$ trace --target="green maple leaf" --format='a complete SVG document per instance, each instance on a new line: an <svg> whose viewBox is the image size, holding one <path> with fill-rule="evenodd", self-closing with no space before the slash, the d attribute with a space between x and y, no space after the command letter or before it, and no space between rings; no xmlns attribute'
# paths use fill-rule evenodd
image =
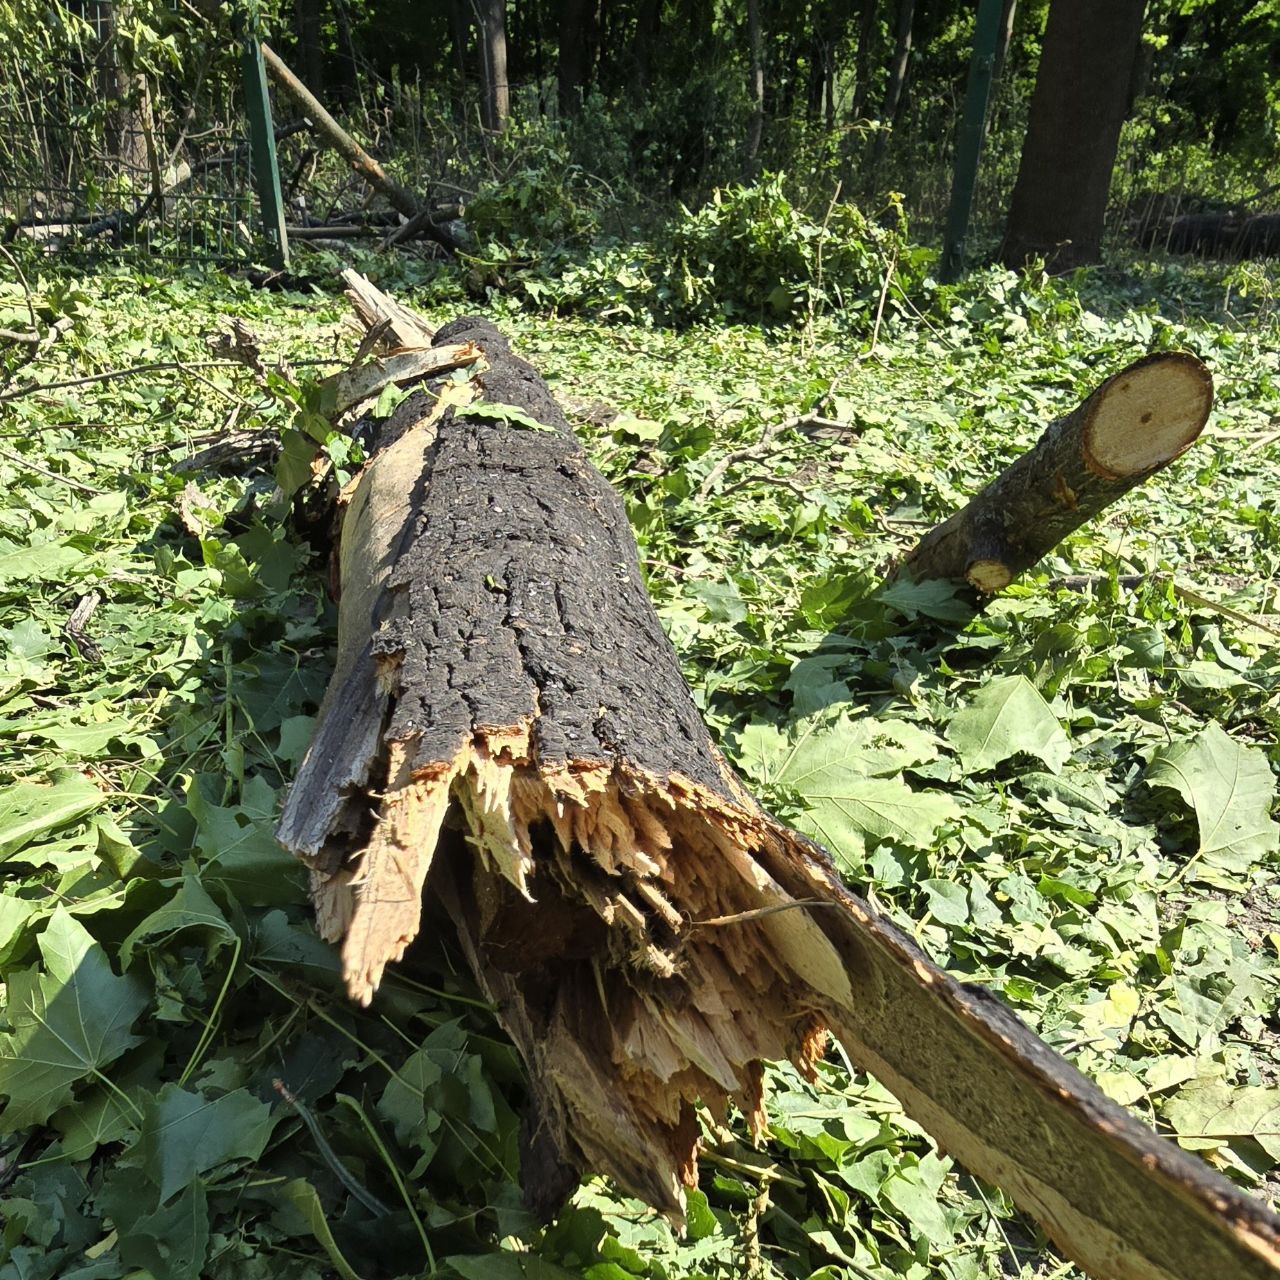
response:
<svg viewBox="0 0 1280 1280"><path fill-rule="evenodd" d="M1241 872L1276 849L1280 828L1269 816L1274 794L1274 779L1263 750L1240 744L1215 723L1210 723L1199 735L1156 750L1145 775L1148 784L1175 789L1195 812L1199 833L1198 858L1223 870Z"/></svg>
<svg viewBox="0 0 1280 1280"><path fill-rule="evenodd" d="M22 970L9 977L7 1015L12 1032L0 1037L0 1093L9 1099L0 1120L4 1132L41 1124L73 1097L74 1084L91 1077L102 1078L102 1071L139 1040L129 1030L149 1001L143 985L134 978L115 976L103 950L75 918L60 907L52 915L39 943L45 970Z"/></svg>
<svg viewBox="0 0 1280 1280"><path fill-rule="evenodd" d="M242 1088L212 1100L170 1083L147 1106L138 1146L146 1173L159 1186L161 1204L216 1166L233 1160L254 1161L262 1155L275 1123L270 1107Z"/></svg>
<svg viewBox="0 0 1280 1280"><path fill-rule="evenodd" d="M974 770L990 768L1020 753L1036 756L1056 773L1062 768L1070 754L1070 743L1056 717L1036 687L1021 674L993 679L977 693L971 704L956 713L948 726L947 735L967 768Z"/></svg>
<svg viewBox="0 0 1280 1280"><path fill-rule="evenodd" d="M898 776L875 776L898 772L927 758L934 746L911 725L844 720L804 735L793 747L772 780L799 793L808 809L797 824L848 860L862 854L868 845L887 840L906 847L929 848L941 824L960 816L960 807L949 797L936 792L914 790Z"/></svg>

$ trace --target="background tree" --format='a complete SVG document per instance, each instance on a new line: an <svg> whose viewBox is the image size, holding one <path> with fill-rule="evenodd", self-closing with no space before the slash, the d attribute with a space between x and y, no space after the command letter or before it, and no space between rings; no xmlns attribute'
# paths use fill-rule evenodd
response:
<svg viewBox="0 0 1280 1280"><path fill-rule="evenodd" d="M481 74L481 112L483 125L491 131L500 132L506 127L510 112L506 26L506 0L474 0L480 34Z"/></svg>
<svg viewBox="0 0 1280 1280"><path fill-rule="evenodd" d="M1033 256L1043 257L1051 270L1064 271L1099 260L1111 180L1121 129L1129 107L1131 78L1142 28L1144 0L1052 0L1023 149L1001 256L1005 263L1018 268Z"/></svg>

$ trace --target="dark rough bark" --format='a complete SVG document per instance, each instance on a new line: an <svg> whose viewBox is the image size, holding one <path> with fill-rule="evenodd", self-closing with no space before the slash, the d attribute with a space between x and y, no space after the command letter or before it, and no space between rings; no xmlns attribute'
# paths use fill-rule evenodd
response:
<svg viewBox="0 0 1280 1280"><path fill-rule="evenodd" d="M1042 54L1001 257L1007 265L1020 269L1031 257L1043 257L1051 270L1064 271L1099 261L1110 185L1121 128L1126 115L1134 61L1140 39L1145 0L1051 0Z"/></svg>
<svg viewBox="0 0 1280 1280"><path fill-rule="evenodd" d="M353 497L343 526L340 653L317 733L283 814L280 839L311 864L320 929L342 945L349 989L364 1001L418 929L424 885L450 913L472 970L528 1065L535 1107L526 1128L524 1169L530 1203L549 1214L583 1168L604 1172L675 1218L696 1175L695 1099L720 1113L731 1100L758 1125L764 1121L761 1060L786 1056L811 1071L830 1027L952 1154L1035 1212L1064 1249L1102 1276L1276 1280L1280 1225L1261 1205L1118 1109L990 996L952 981L840 883L827 853L762 813L712 745L648 598L621 500L593 469L540 378L489 324L469 317L440 329L437 344L475 342L490 362L480 377L485 402L515 406L548 429L468 414L462 403L411 397L394 414Z"/></svg>
<svg viewBox="0 0 1280 1280"><path fill-rule="evenodd" d="M1212 379L1205 365L1188 353L1161 353L1144 358L1109 379L1078 408L1049 427L1031 451L1021 456L964 508L928 533L898 567L895 575L918 580L944 579L960 582L974 608L1040 560L1065 537L1185 451L1201 432L1212 404Z"/></svg>
<svg viewBox="0 0 1280 1280"><path fill-rule="evenodd" d="M915 11L915 0L898 0L896 11L894 34L895 44L881 120L886 124L892 124L896 119L909 65L912 45L912 33Z"/></svg>
<svg viewBox="0 0 1280 1280"><path fill-rule="evenodd" d="M750 68L750 97L752 108L749 120L744 160L745 175L749 180L755 174L762 137L765 106L765 81L763 59L763 46L759 0L747 0L747 22Z"/></svg>
<svg viewBox="0 0 1280 1280"><path fill-rule="evenodd" d="M482 117L485 128L495 133L505 129L510 111L505 18L506 14L506 0L477 0L477 10L480 34L482 97Z"/></svg>

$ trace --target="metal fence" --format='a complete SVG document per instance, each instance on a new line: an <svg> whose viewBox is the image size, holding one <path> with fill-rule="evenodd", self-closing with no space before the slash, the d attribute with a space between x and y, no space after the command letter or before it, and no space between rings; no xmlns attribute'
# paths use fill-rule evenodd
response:
<svg viewBox="0 0 1280 1280"><path fill-rule="evenodd" d="M52 0L39 59L10 44L0 51L0 236L6 243L29 241L48 254L95 254L132 246L158 258L226 261L261 256L262 242L243 85L211 48L180 74L163 68L137 73L128 70L117 22L121 9L113 0Z"/></svg>

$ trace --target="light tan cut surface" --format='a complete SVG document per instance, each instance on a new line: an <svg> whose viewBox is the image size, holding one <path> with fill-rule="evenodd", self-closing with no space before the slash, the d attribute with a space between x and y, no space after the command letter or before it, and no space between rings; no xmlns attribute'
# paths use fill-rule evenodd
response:
<svg viewBox="0 0 1280 1280"><path fill-rule="evenodd" d="M1212 404L1213 382L1207 368L1195 357L1179 351L1151 356L1110 379L1093 395L1083 436L1084 460L1091 470L1106 477L1123 478L1142 475L1177 457L1197 439L1205 424Z"/></svg>

